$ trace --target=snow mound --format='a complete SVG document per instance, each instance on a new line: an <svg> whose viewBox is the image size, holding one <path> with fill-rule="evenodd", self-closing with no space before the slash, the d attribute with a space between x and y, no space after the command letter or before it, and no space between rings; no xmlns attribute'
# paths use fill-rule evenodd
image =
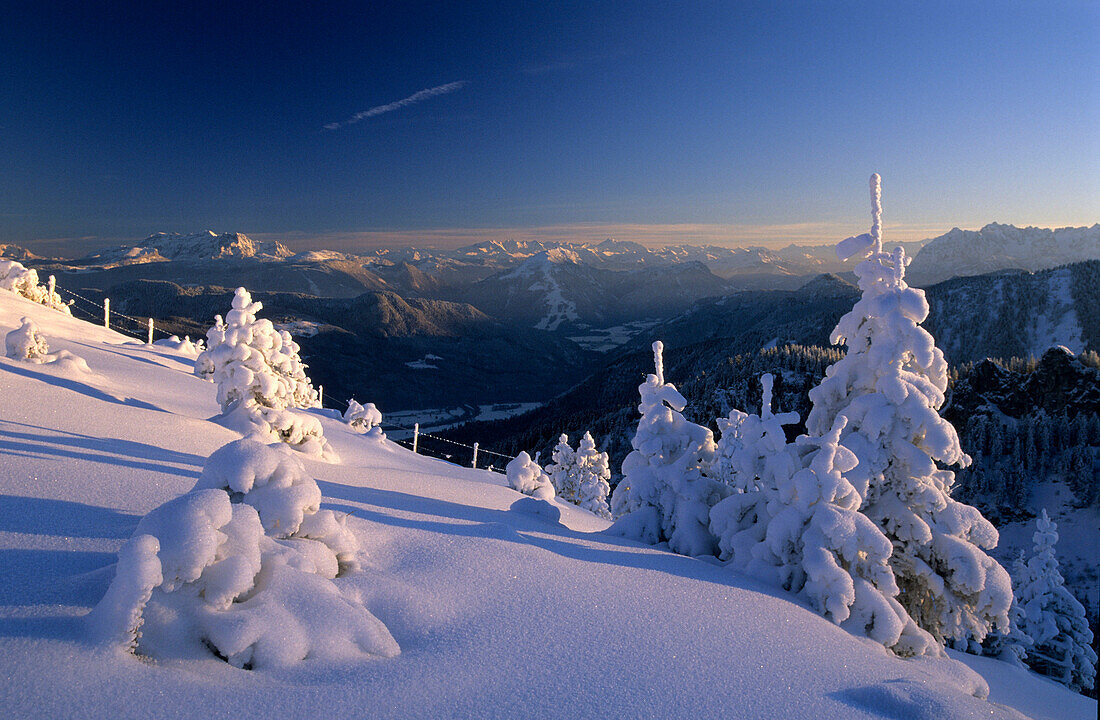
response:
<svg viewBox="0 0 1100 720"><path fill-rule="evenodd" d="M554 487L549 477L538 464L533 461L525 451L521 451L518 456L506 465L506 474L509 486L522 493L544 500L552 500L555 496Z"/></svg>
<svg viewBox="0 0 1100 720"><path fill-rule="evenodd" d="M196 358L201 354L204 349L202 342L193 342L188 335L182 341L177 335L173 335L168 338L158 340L153 343L155 346L164 347L175 351L186 357L192 358Z"/></svg>
<svg viewBox="0 0 1100 720"><path fill-rule="evenodd" d="M5 337L5 348L7 357L20 361L50 366L60 371L62 375L93 374L90 368L84 359L65 349L50 354L48 343L39 331L37 325L27 317L23 317L19 328L8 333Z"/></svg>
<svg viewBox="0 0 1100 720"><path fill-rule="evenodd" d="M152 510L140 521L132 539L121 549L114 579L105 596L86 618L90 635L100 643L163 659L194 659L212 654L239 668L252 669L284 667L308 658L326 660L372 656L393 657L401 651L385 625L371 614L357 595L343 592L332 579L358 569L358 540L334 512L318 509L321 497L317 484L288 450L245 439L229 443L210 455L196 488Z"/></svg>
<svg viewBox="0 0 1100 720"><path fill-rule="evenodd" d="M348 400L348 407L343 415L343 420L358 432L367 433L382 423L382 416L373 403L360 404L353 398ZM375 436L384 440L385 436L379 429Z"/></svg>

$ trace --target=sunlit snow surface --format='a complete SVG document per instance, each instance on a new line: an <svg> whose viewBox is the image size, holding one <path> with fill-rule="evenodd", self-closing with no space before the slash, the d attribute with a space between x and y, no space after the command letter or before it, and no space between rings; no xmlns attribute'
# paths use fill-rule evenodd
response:
<svg viewBox="0 0 1100 720"><path fill-rule="evenodd" d="M192 488L207 455L237 435L207 420L218 411L212 386L190 375L192 360L164 347L148 347L6 294L0 294L0 331L8 332L24 314L35 320L53 349L66 349L85 359L93 373L71 377L45 367L0 358L0 698L3 718L364 717L522 717L957 718L1020 717L1015 711L970 695L983 683L961 665L944 660L903 661L844 632L784 595L741 578L714 562L686 558L599 534L607 521L562 504L560 523L549 514L531 514L502 476L413 455L395 444L368 441L335 418L322 417L325 432L344 462L336 465L301 459L319 482L327 509L353 512L349 522L367 552L361 572L336 581L361 592L367 607L389 628L402 650L397 658L342 662L310 661L279 671L242 671L216 659L158 664L95 645L85 634L81 618L108 588L116 553L146 511ZM1018 704L1037 718L1096 717L1096 703L999 662L967 660L990 678L995 702Z"/></svg>

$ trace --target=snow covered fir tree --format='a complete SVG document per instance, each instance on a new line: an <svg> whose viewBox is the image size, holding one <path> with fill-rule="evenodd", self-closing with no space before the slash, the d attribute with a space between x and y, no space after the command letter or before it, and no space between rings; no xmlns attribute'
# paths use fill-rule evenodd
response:
<svg viewBox="0 0 1100 720"><path fill-rule="evenodd" d="M1092 646L1094 638L1081 604L1065 587L1055 550L1058 541L1057 524L1050 519L1045 508L1036 521L1033 556L1018 568L1016 599L1020 610L1019 619L1020 630L1029 637L1031 644L1026 650L1025 660L1035 670L1079 691L1093 688L1096 678L1097 655Z"/></svg>
<svg viewBox="0 0 1100 720"><path fill-rule="evenodd" d="M223 322L219 316L207 334L206 349L196 358L194 371L197 376L211 380L217 385L217 396L226 424L241 430L248 428L266 434L308 454L334 459L319 423L313 417L293 412L294 408L311 408L319 405L319 396L305 372L306 368L299 356L299 347L287 331L277 331L270 320L255 317L263 305L253 301L248 291L241 286L235 292L230 309Z"/></svg>
<svg viewBox="0 0 1100 720"><path fill-rule="evenodd" d="M577 448L572 448L566 435L562 434L552 453L552 463L545 468L560 498L605 518L611 518L607 500L610 490L609 481L611 477L608 453L597 450L595 441L590 432L585 432Z"/></svg>
<svg viewBox="0 0 1100 720"><path fill-rule="evenodd" d="M830 432L821 437L802 436L787 444L783 427L799 421L796 413L772 413L772 375L762 376L763 398L760 414L732 416L719 443L724 472L734 492L712 508L710 526L730 566L789 591L802 594L822 614L855 633L864 634L903 655L926 652L931 645L895 599L899 592L889 562L891 543L867 517L858 512L863 498L844 476L858 465L858 458L838 441L847 421L839 416Z"/></svg>
<svg viewBox="0 0 1100 720"><path fill-rule="evenodd" d="M930 334L919 325L930 312L923 291L906 286L904 275L908 259L901 247L888 254L882 251L880 181L878 174L871 176L872 232L843 242L837 248L841 256L863 255L865 259L855 269L863 296L833 330L831 341L848 345L846 356L827 370L825 380L809 394L814 405L806 422L809 434L824 436L841 417L846 420L840 440L860 461L844 475L864 500L861 509L891 541L893 548L889 561L899 588L899 601L913 620L941 644L947 639L981 641L993 629L1007 630L1012 594L1008 573L985 552L998 544L998 531L977 510L950 497L955 475L947 467L968 465L971 459L962 452L955 429L938 414L948 385L947 364Z"/></svg>
<svg viewBox="0 0 1100 720"><path fill-rule="evenodd" d="M682 413L687 402L673 384L665 382L663 365L663 343L658 341L653 344L655 370L638 389L642 400L638 407L641 417L632 444L633 450L622 463L623 476L612 497L612 513L617 519L611 531L649 543L666 542L673 552L693 556L713 554L717 547L715 539L708 529L710 508L730 492L726 486L706 476L703 469L712 461L716 449L711 429L686 421Z"/></svg>

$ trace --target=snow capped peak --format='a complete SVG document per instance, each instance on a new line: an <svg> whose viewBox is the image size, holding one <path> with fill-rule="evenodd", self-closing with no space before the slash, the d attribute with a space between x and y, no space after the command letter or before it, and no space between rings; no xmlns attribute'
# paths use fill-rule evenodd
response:
<svg viewBox="0 0 1100 720"><path fill-rule="evenodd" d="M250 258L276 260L292 257L293 253L281 243L274 241L256 241L242 233L232 232L220 234L210 230L187 234L161 232L155 233L134 246L122 246L97 252L89 255L83 260L105 265L116 264L120 265L179 260L188 261L233 258Z"/></svg>
<svg viewBox="0 0 1100 720"><path fill-rule="evenodd" d="M929 285L957 276L975 275L1009 269L1036 271L1085 260L1100 259L1100 224L1055 229L1032 227L1021 228L1011 225L991 223L976 231L956 228L930 241L916 254L908 274L917 285Z"/></svg>

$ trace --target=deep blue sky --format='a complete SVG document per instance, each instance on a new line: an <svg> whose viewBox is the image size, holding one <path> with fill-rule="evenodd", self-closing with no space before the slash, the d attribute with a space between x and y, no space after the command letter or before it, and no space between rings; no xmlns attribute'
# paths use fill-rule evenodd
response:
<svg viewBox="0 0 1100 720"><path fill-rule="evenodd" d="M82 9L5 4L0 29L0 242L82 237L140 238L154 231L233 230L331 246L355 241L475 238L483 234L614 236L646 240L825 241L867 224L866 178L873 170L883 173L887 231L910 239L993 221L1043 225L1091 224L1100 218L1100 3L1088 2L678 3L357 3L340 6L298 3L89 3ZM329 131L323 126L451 82L463 86Z"/></svg>

